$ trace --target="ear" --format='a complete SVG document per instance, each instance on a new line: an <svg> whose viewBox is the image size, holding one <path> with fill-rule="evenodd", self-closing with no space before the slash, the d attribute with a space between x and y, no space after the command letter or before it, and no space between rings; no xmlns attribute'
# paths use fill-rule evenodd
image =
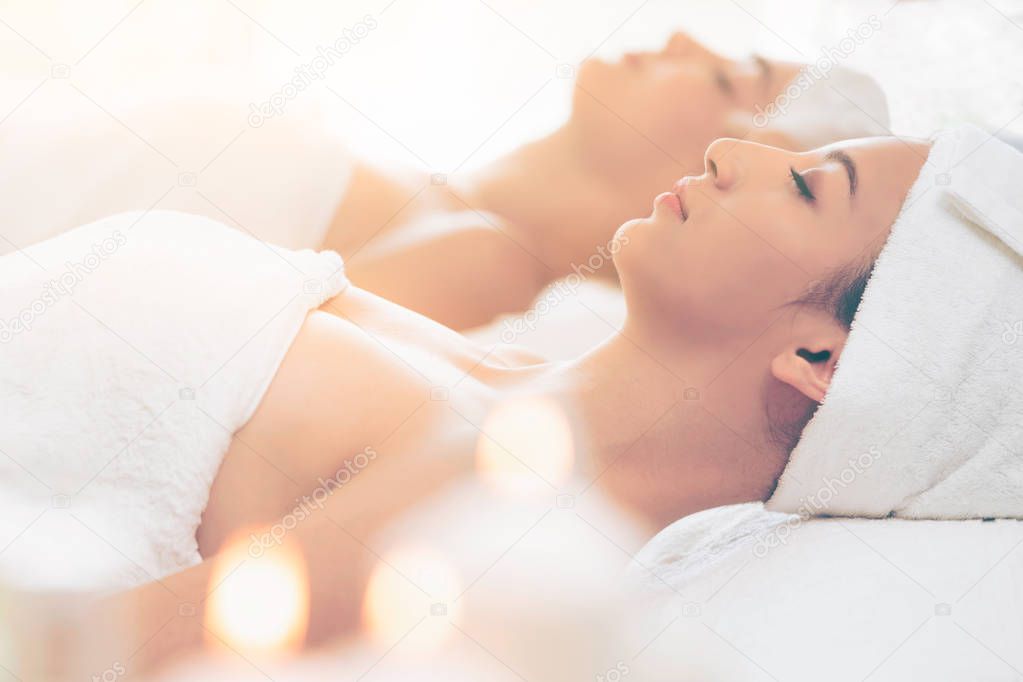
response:
<svg viewBox="0 0 1023 682"><path fill-rule="evenodd" d="M836 366L847 336L847 331L836 323L832 329L819 333L808 340L793 343L772 359L771 371L774 378L793 387L812 400L818 403L822 401L830 385Z"/></svg>

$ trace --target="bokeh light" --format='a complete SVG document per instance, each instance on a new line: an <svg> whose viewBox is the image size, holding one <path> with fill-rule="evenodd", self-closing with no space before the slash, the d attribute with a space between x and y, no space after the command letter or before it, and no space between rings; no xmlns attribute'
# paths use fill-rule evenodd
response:
<svg viewBox="0 0 1023 682"><path fill-rule="evenodd" d="M503 492L513 494L545 494L562 484L572 475L575 459L573 437L567 417L561 407L552 399L544 397L521 396L502 403L486 419L477 447L476 457L477 471L485 481Z"/></svg>
<svg viewBox="0 0 1023 682"><path fill-rule="evenodd" d="M286 544L268 551L257 559L248 554L249 541L241 536L217 556L210 580L211 593L206 601L205 620L209 644L214 648L225 645L248 656L262 657L279 655L299 649L303 644L308 625L309 605L309 589L305 562L299 550Z"/></svg>
<svg viewBox="0 0 1023 682"><path fill-rule="evenodd" d="M375 566L368 584L363 605L363 624L372 639L386 648L401 640L403 648L426 652L437 650L451 639L453 632L449 622L458 616L460 606L457 600L463 589L463 583L452 563L435 551L421 548L405 547L389 553Z"/></svg>

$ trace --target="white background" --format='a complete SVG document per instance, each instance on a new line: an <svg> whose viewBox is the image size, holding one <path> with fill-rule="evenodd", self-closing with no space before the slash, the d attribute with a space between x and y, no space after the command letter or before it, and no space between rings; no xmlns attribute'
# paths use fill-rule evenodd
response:
<svg viewBox="0 0 1023 682"><path fill-rule="evenodd" d="M130 102L193 92L215 92L237 101L241 126L250 102L263 102L292 76L296 67L310 62L318 45L328 45L368 14L379 26L328 71L326 79L288 105L322 110L325 120L355 146L377 156L440 172L453 168L471 154L475 165L557 124L567 112L572 80L554 78L557 64L575 64L593 51L611 56L625 49L656 49L673 30L686 30L721 52L738 55L753 52L810 62L873 14L883 26L845 62L875 75L888 92L895 132L923 135L952 122L970 121L994 130L1023 132L1023 30L1023 3L1018 0L770 2L763 0L429 0L272 1L268 0L12 0L0 3L0 136L7 118L34 115L32 104L60 109L61 97L93 99L88 106L100 107L132 126Z"/></svg>

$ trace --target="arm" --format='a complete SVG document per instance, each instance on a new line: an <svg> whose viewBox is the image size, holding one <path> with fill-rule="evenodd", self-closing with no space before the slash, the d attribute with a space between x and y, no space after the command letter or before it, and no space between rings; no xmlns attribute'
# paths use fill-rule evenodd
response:
<svg viewBox="0 0 1023 682"><path fill-rule="evenodd" d="M356 631L359 623L365 585L378 558L367 545L375 533L427 496L442 489L465 469L459 465L437 467L439 447L430 452L415 448L387 454L388 461L377 461L360 476L358 485L342 488L326 501L324 509L309 516L283 537L282 545L268 548L259 558L244 557L244 563L274 560L275 553L299 550L305 560L309 588L310 610L306 643L312 645ZM198 651L205 641L214 639L204 626L203 613L209 597L222 583L212 584L217 554L190 569L98 601L79 623L79 627L102 631L113 648L88 652L92 659L79 674L104 670L115 660L121 662L132 676L184 658Z"/></svg>
<svg viewBox="0 0 1023 682"><path fill-rule="evenodd" d="M88 631L92 639L104 645L84 651L74 666L82 669L60 671L87 679L91 674L110 668L115 661L124 667L130 679L164 665L182 660L199 651L205 640L216 640L204 626L204 610L208 598L219 586L210 584L216 556L187 570L98 601L75 623L80 632L69 636L81 638ZM288 535L283 546L271 549L260 559L245 558L245 562L270 561L275 553L298 547L306 559L310 589L310 620L307 642L314 643L352 631L358 623L363 588L371 565L371 556L354 541L340 541L341 532L324 517L311 519Z"/></svg>

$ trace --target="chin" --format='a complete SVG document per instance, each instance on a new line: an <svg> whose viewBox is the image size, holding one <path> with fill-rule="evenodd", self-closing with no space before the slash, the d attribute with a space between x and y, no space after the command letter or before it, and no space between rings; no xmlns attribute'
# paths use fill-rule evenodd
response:
<svg viewBox="0 0 1023 682"><path fill-rule="evenodd" d="M607 61L596 57L589 57L579 64L576 74L576 79L579 84L584 85L592 83L594 78L611 66Z"/></svg>
<svg viewBox="0 0 1023 682"><path fill-rule="evenodd" d="M644 219L632 219L622 224L615 232L613 236L613 239L627 245L631 242L633 232L636 228L637 224L643 222Z"/></svg>
<svg viewBox="0 0 1023 682"><path fill-rule="evenodd" d="M676 216L668 213L671 209L661 206L655 208L650 216L631 220L622 225L617 234L623 238L628 237L628 244L638 251L654 254L662 253L666 250L677 249L686 236L683 225Z"/></svg>
<svg viewBox="0 0 1023 682"><path fill-rule="evenodd" d="M602 100L613 94L617 73L622 69L620 65L598 58L590 58L583 61L577 68L575 82L584 92L576 92L574 98L575 105L584 104L592 104L592 100L588 93Z"/></svg>
<svg viewBox="0 0 1023 682"><path fill-rule="evenodd" d="M619 257L626 263L638 261L642 258L642 253L650 249L651 243L656 239L655 232L657 228L655 222L649 218L636 218L623 223L616 231L613 239L622 245L616 257L616 264Z"/></svg>
<svg viewBox="0 0 1023 682"><path fill-rule="evenodd" d="M631 278L630 275L638 275L641 279L645 279L645 272L656 258L659 250L663 248L663 239L659 238L657 224L649 219L634 219L623 224L615 233L615 238L622 246L614 258L615 267L623 278Z"/></svg>

